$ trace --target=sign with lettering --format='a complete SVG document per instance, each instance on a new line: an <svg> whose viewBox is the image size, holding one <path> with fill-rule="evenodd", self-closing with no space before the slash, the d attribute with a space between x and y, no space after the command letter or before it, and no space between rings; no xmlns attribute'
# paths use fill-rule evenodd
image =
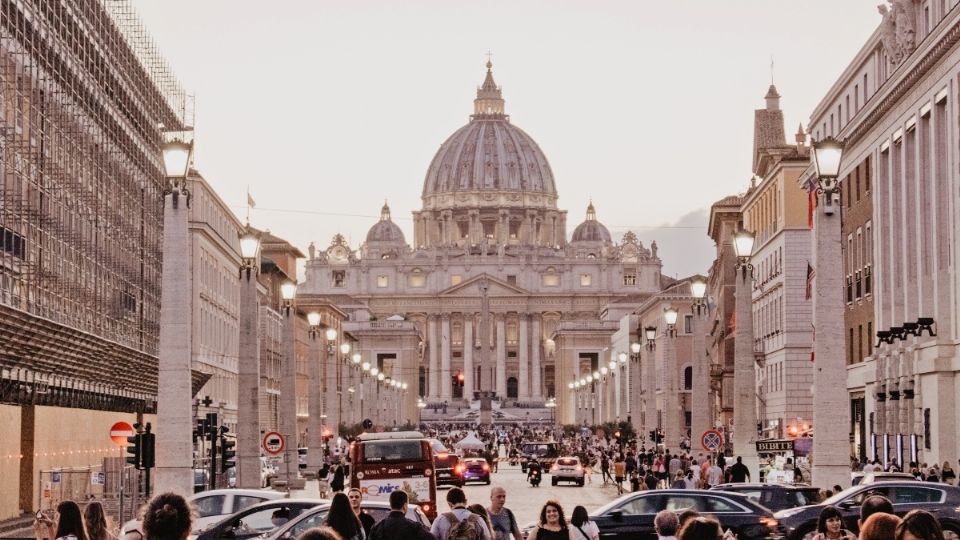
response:
<svg viewBox="0 0 960 540"><path fill-rule="evenodd" d="M756 441L756 446L757 452L762 453L789 452L794 452L794 441L792 438L787 440L778 440Z"/></svg>

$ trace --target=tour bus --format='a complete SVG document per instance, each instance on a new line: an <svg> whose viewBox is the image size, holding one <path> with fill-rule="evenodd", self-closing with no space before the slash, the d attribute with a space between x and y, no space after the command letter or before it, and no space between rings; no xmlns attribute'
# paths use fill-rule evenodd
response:
<svg viewBox="0 0 960 540"><path fill-rule="evenodd" d="M410 504L417 504L432 521L437 515L436 475L431 444L420 432L412 431L399 432L367 433L359 435L350 448L351 465L350 470L350 486L361 489L365 501L376 501L389 502L390 493L399 489L408 493Z"/></svg>

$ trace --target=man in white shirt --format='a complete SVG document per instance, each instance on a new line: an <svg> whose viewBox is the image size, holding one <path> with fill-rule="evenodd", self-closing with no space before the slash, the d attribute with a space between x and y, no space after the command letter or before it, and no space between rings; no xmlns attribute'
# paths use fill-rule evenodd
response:
<svg viewBox="0 0 960 540"><path fill-rule="evenodd" d="M707 481L708 487L718 485L722 483L723 477L723 470L718 466L714 460L711 460L711 465L707 471Z"/></svg>

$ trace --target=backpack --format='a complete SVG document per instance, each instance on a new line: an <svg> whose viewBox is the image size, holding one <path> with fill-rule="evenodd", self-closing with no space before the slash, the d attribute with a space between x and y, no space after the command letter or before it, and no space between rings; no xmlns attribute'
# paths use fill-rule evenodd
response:
<svg viewBox="0 0 960 540"><path fill-rule="evenodd" d="M478 516L472 514L465 520L459 520L453 512L447 512L443 514L447 519L450 525L445 540L480 540L482 536L480 527L477 523Z"/></svg>

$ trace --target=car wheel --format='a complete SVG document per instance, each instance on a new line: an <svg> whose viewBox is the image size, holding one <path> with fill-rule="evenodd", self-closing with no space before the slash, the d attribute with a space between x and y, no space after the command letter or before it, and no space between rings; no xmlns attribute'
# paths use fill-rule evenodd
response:
<svg viewBox="0 0 960 540"><path fill-rule="evenodd" d="M558 484L558 479L556 478L552 478L552 484L553 486L557 486Z"/></svg>
<svg viewBox="0 0 960 540"><path fill-rule="evenodd" d="M579 485L577 486L583 487L584 485L584 479L580 478L577 483Z"/></svg>
<svg viewBox="0 0 960 540"><path fill-rule="evenodd" d="M490 485L491 483L491 481L489 477L488 477L486 481L486 485Z"/></svg>

